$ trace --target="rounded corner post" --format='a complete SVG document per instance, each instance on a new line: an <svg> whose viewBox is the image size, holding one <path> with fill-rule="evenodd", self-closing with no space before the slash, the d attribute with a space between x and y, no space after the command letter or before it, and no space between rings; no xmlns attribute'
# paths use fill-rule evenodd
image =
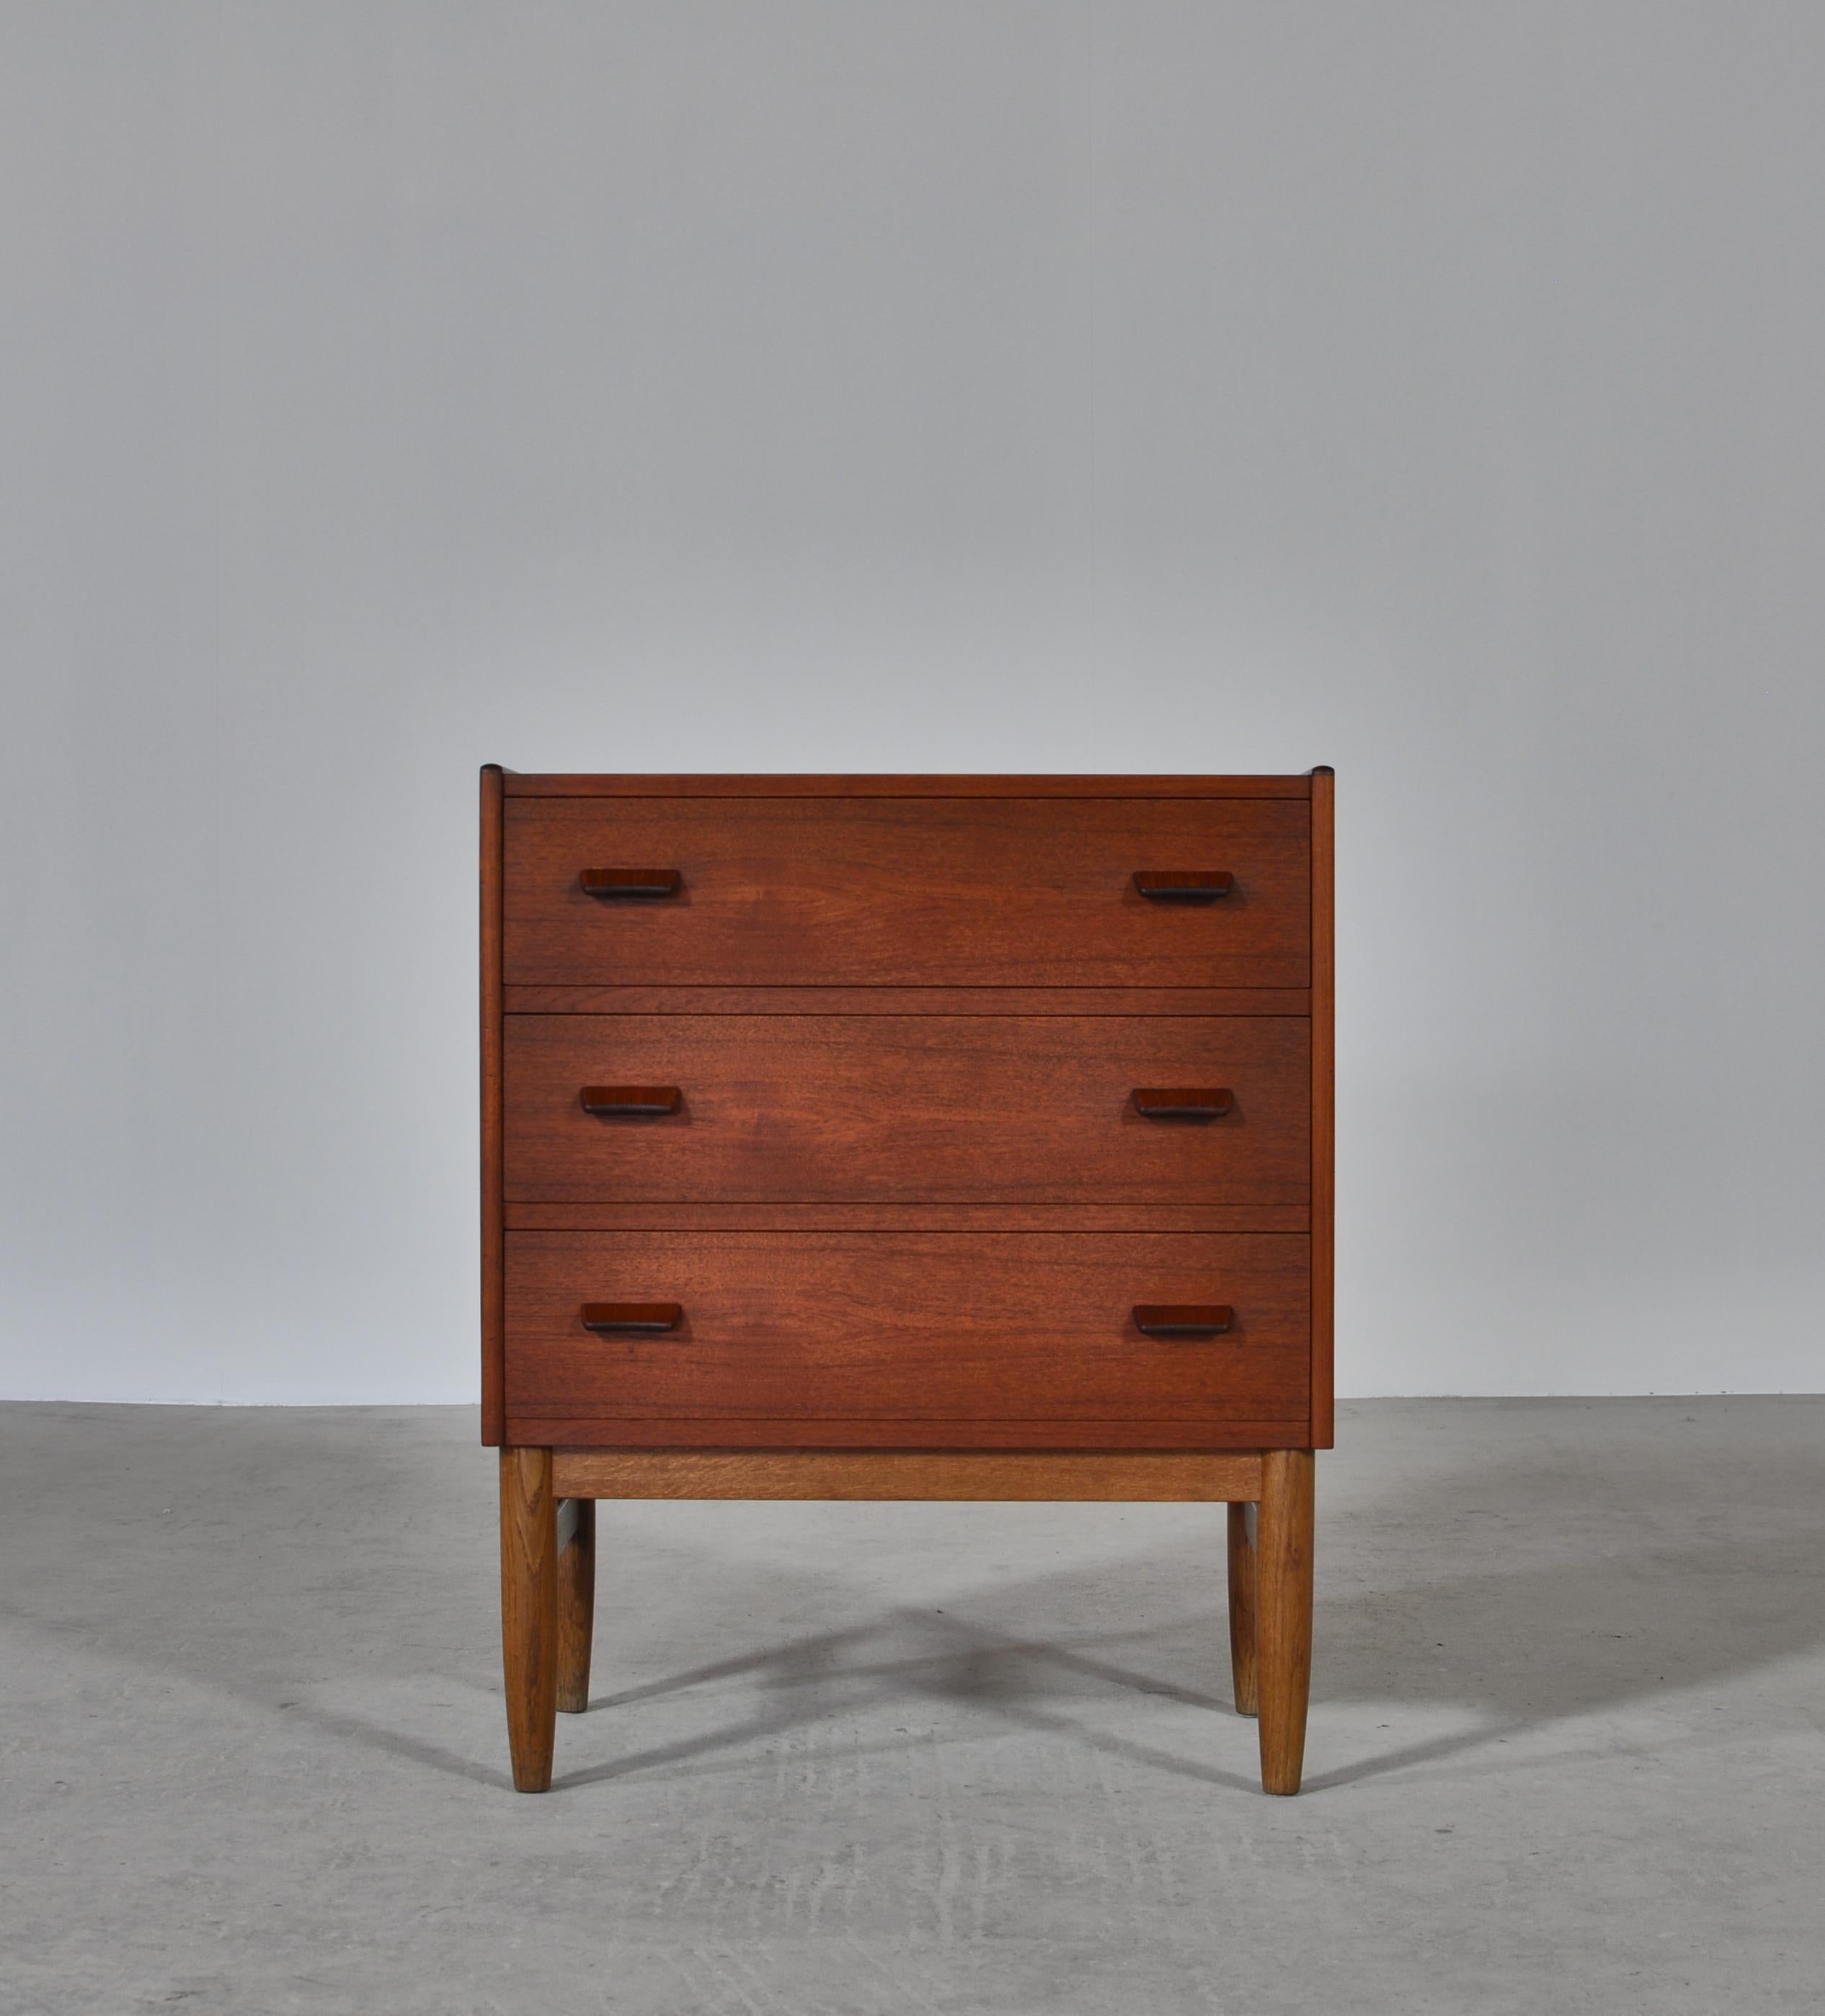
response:
<svg viewBox="0 0 1825 2016"><path fill-rule="evenodd" d="M484 1446L500 1447L506 1441L505 1384L503 1072L503 923L504 832L502 772L491 764L481 769L480 822L479 1036L481 1146L480 1224L481 1252L481 1439Z"/></svg>
<svg viewBox="0 0 1825 2016"><path fill-rule="evenodd" d="M1311 1125L1310 1211L1311 1270L1310 1445L1329 1449L1334 1440L1334 1078L1335 1032L1334 883L1334 786L1328 765L1313 772L1310 840L1311 912L1310 970Z"/></svg>

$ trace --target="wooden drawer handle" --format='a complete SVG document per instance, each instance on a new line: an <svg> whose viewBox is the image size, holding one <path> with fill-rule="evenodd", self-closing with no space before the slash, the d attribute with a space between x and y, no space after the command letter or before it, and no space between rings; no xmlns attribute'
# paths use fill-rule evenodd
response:
<svg viewBox="0 0 1825 2016"><path fill-rule="evenodd" d="M583 1110L593 1116L608 1118L657 1117L677 1112L682 1103L682 1089L675 1086L646 1087L591 1086L582 1088L579 1096Z"/></svg>
<svg viewBox="0 0 1825 2016"><path fill-rule="evenodd" d="M659 900L676 895L682 887L682 876L675 869L584 869L580 874L580 884L585 894L601 900Z"/></svg>
<svg viewBox="0 0 1825 2016"><path fill-rule="evenodd" d="M677 1330L684 1316L682 1305L674 1303L615 1304L599 1303L582 1305L581 1313L583 1326L594 1334L607 1335L663 1333Z"/></svg>
<svg viewBox="0 0 1825 2016"><path fill-rule="evenodd" d="M1234 1094L1228 1089L1150 1088L1134 1089L1131 1096L1135 1109L1145 1118L1164 1120L1210 1120L1228 1114L1234 1109Z"/></svg>
<svg viewBox="0 0 1825 2016"><path fill-rule="evenodd" d="M1150 1337L1208 1337L1227 1333L1233 1326L1233 1310L1229 1305L1136 1305L1132 1311L1133 1321L1142 1334Z"/></svg>
<svg viewBox="0 0 1825 2016"><path fill-rule="evenodd" d="M1140 895L1151 901L1191 904L1211 902L1233 895L1235 886L1234 875L1228 871L1136 871L1132 884Z"/></svg>

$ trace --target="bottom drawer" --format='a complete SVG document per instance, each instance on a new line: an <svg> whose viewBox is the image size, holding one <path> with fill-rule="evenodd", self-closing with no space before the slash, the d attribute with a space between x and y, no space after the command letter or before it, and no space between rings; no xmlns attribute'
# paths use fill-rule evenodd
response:
<svg viewBox="0 0 1825 2016"><path fill-rule="evenodd" d="M1199 1449L1306 1445L1309 1439L1309 1240L1302 1235L645 1232L509 1233L506 1255L506 1384L509 1440L572 1446L1147 1449ZM1227 1309L1229 1326L1218 1334L1150 1336L1136 1323L1136 1307ZM602 1334L585 1327L585 1305L594 1321L671 1321L664 1330Z"/></svg>

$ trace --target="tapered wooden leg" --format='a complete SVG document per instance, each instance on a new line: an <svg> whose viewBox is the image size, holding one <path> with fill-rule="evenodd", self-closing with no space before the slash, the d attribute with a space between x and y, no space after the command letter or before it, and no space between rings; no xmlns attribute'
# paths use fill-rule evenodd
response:
<svg viewBox="0 0 1825 2016"><path fill-rule="evenodd" d="M538 1792L549 1789L552 1775L558 1661L557 1553L551 1452L549 1449L503 1448L500 1457L502 1636L506 1706L514 1784L520 1791Z"/></svg>
<svg viewBox="0 0 1825 2016"><path fill-rule="evenodd" d="M1232 1502L1228 1507L1228 1606L1234 1703L1238 1713L1251 1717L1258 1713L1258 1685L1255 1510L1252 1504Z"/></svg>
<svg viewBox="0 0 1825 2016"><path fill-rule="evenodd" d="M588 1707L594 1611L596 1548L596 1501L588 1499L569 1499L560 1503L557 1522L557 1658L556 1708L562 1712L583 1713Z"/></svg>
<svg viewBox="0 0 1825 2016"><path fill-rule="evenodd" d="M1312 1622L1314 1460L1312 1451L1274 1450L1265 1453L1255 1546L1259 1739L1263 1789L1270 1794L1294 1795L1300 1788L1309 1686Z"/></svg>

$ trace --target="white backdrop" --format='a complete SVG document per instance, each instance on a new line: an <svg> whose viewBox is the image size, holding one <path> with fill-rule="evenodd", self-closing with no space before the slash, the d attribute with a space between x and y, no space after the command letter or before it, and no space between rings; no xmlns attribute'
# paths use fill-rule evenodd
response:
<svg viewBox="0 0 1825 2016"><path fill-rule="evenodd" d="M2 1393L14 1396L302 1402L468 1399L474 1385L474 769L489 758L522 769L1339 771L1340 1385L1350 1394L1788 1389L1821 1386L1825 550L1825 13L1809 0L1232 4L454 0L12 4L0 16L5 790Z"/></svg>

